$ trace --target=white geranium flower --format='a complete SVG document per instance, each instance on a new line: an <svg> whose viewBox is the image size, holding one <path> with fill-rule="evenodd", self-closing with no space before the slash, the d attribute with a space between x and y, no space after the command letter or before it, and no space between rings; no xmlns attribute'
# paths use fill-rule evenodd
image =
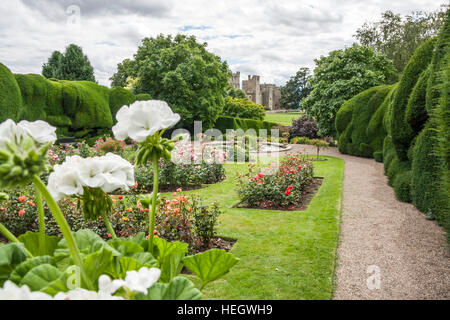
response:
<svg viewBox="0 0 450 320"><path fill-rule="evenodd" d="M122 297L114 296L108 293L101 291L98 292L94 291L89 291L85 289L79 288L66 292L60 292L54 296L54 300L124 300Z"/></svg>
<svg viewBox="0 0 450 320"><path fill-rule="evenodd" d="M8 141L14 141L16 137L17 130L17 126L13 120L9 119L0 124L0 149L5 148L7 140Z"/></svg>
<svg viewBox="0 0 450 320"><path fill-rule="evenodd" d="M147 293L149 288L158 281L161 274L161 270L156 268L152 268L148 269L147 267L143 267L138 271L129 271L126 273L125 284L126 287L133 291L144 293Z"/></svg>
<svg viewBox="0 0 450 320"><path fill-rule="evenodd" d="M25 285L21 287L19 287L14 283L8 280L4 284L3 288L0 288L0 300L51 300L52 298L51 296L41 292L31 292L28 286Z"/></svg>
<svg viewBox="0 0 450 320"><path fill-rule="evenodd" d="M114 134L117 139L123 140L129 137L138 142L143 142L150 136L161 130L169 128L173 126L180 121L180 116L174 113L165 101L152 100L150 101L140 101L136 102L129 107L124 105L118 112L116 116L118 122L112 129Z"/></svg>
<svg viewBox="0 0 450 320"><path fill-rule="evenodd" d="M103 170L104 166L101 160L97 158L93 158L88 161L82 161L82 164L77 168L77 172L82 185L87 186L93 188L97 188L101 187L105 183L105 179L103 174Z"/></svg>
<svg viewBox="0 0 450 320"><path fill-rule="evenodd" d="M64 196L68 196L81 195L84 193L83 185L80 179L77 171L77 167L71 166L70 163L65 163L61 165L55 165L54 169L55 171L50 174L48 181L48 189L55 201L61 200Z"/></svg>
<svg viewBox="0 0 450 320"><path fill-rule="evenodd" d="M108 294L114 294L118 289L122 288L126 284L124 280L117 279L112 281L110 277L106 275L103 275L99 277L99 291L101 291Z"/></svg>
<svg viewBox="0 0 450 320"><path fill-rule="evenodd" d="M24 120L18 123L17 125L19 129L24 131L27 134L33 138L36 142L40 143L55 142L57 138L56 133L56 127L50 126L47 122L39 120L37 121L31 122Z"/></svg>
<svg viewBox="0 0 450 320"><path fill-rule="evenodd" d="M54 172L50 174L48 182L48 189L56 201L58 201L65 196L83 195L84 191L83 187L95 188L99 188L108 193L118 189L123 189L127 190L135 184L134 175L134 167L126 160L112 153L109 153L105 156L84 159L78 156L68 157L62 165L55 165Z"/></svg>

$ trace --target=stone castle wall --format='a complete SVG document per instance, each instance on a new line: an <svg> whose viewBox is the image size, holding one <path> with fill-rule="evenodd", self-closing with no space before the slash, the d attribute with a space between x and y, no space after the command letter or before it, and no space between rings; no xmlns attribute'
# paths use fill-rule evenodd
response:
<svg viewBox="0 0 450 320"><path fill-rule="evenodd" d="M251 76L249 75L247 80L242 80L242 89L246 94L249 100L253 101L254 103L259 104L272 110L277 110L281 108L281 102L280 104L281 94L281 88L273 84L260 84L260 76L255 75ZM240 78L240 72L236 72L238 73L233 73L233 77L230 79L230 83L236 88L240 88L239 84Z"/></svg>

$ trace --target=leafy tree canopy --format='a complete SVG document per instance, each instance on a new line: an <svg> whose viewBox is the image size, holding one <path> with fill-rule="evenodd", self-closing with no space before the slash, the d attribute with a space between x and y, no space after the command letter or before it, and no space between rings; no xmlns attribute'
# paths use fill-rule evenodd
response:
<svg viewBox="0 0 450 320"><path fill-rule="evenodd" d="M332 51L327 57L323 56L315 60L316 66L314 70L314 74L309 81L313 89L307 98L303 100L302 107L307 111L308 115L314 117L318 124L320 136L332 136L336 137L335 125L335 118L338 111L344 102L361 92L371 87L383 84L390 84L396 81L396 72L392 62L384 55L375 51L373 48L354 44L351 47L341 50Z"/></svg>
<svg viewBox="0 0 450 320"><path fill-rule="evenodd" d="M66 49L64 54L58 51L54 51L50 57L47 63L42 66L42 75L47 78L53 78L63 80L83 80L95 82L94 70L87 56L83 54L82 48L74 44L70 44Z"/></svg>
<svg viewBox="0 0 450 320"><path fill-rule="evenodd" d="M383 12L379 21L365 24L357 30L355 36L362 45L368 46L372 46L376 51L384 53L387 57L393 61L398 73L402 72L404 68L415 51L425 40L438 34L444 23L446 17L445 13L449 6L444 4L439 11L431 12L416 11L404 17L399 14L395 14L391 11Z"/></svg>
<svg viewBox="0 0 450 320"><path fill-rule="evenodd" d="M310 72L309 68L300 68L300 69L295 76L291 77L289 81L281 89L281 105L283 109L295 109L299 108L302 100L308 96L312 89L308 81L310 76Z"/></svg>
<svg viewBox="0 0 450 320"><path fill-rule="evenodd" d="M174 111L180 114L182 120L179 124L180 127L190 128L196 120L203 121L203 128L212 127L224 107L224 93L228 85L228 80L231 75L227 63L222 61L219 57L207 51L207 43L199 44L194 36L177 35L176 37L160 35L155 38L145 38L134 57L119 64L117 73L111 78L114 86L123 86L127 84L127 79L134 79L133 89L136 94L145 93L150 94L154 99L166 101Z"/></svg>

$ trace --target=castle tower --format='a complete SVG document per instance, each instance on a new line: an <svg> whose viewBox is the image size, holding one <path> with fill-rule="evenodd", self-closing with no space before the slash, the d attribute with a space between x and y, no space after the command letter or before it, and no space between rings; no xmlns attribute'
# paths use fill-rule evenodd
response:
<svg viewBox="0 0 450 320"><path fill-rule="evenodd" d="M232 76L230 80L229 81L232 86L237 89L240 89L240 73L239 71L237 72L232 74Z"/></svg>
<svg viewBox="0 0 450 320"><path fill-rule="evenodd" d="M244 80L242 83L242 90L246 93L249 100L252 101L257 104L262 104L262 99L260 81L260 76L256 75L252 76L248 75L248 80Z"/></svg>

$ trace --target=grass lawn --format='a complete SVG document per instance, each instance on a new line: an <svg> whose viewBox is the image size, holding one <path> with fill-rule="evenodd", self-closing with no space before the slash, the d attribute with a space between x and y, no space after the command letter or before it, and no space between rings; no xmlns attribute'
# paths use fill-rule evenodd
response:
<svg viewBox="0 0 450 320"><path fill-rule="evenodd" d="M222 279L204 288L205 298L212 299L286 299L290 300L303 299L331 299L333 288L333 276L339 228L343 180L344 160L325 156L329 161L314 162L316 176L324 177L323 183L316 196L311 202L307 210L302 212L271 211L254 209L236 209L232 207L240 201L234 189L236 172L246 170L247 164L226 164L227 179L221 183L192 192L201 196L209 203L217 201L224 211L220 221L219 235L239 239L231 251L242 260ZM192 275L191 279L196 282L196 278Z"/></svg>
<svg viewBox="0 0 450 320"><path fill-rule="evenodd" d="M278 123L284 126L291 126L292 124L292 120L297 119L301 117L302 113L298 112L294 112L290 113L272 113L268 114L266 113L264 121L265 120L266 121Z"/></svg>

